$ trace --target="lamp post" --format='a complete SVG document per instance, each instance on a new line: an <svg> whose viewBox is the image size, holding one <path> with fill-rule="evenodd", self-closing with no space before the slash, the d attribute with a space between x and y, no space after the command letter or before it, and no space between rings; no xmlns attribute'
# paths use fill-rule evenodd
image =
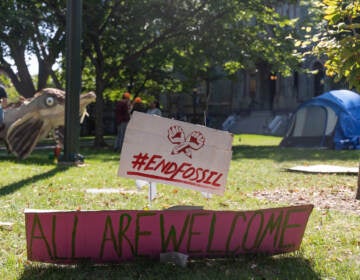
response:
<svg viewBox="0 0 360 280"><path fill-rule="evenodd" d="M78 162L79 137L80 135L79 112L79 101L81 89L81 57L80 59L81 45L82 19L82 0L67 0L66 29L66 87L65 120L64 143L64 155L61 161L64 162Z"/></svg>

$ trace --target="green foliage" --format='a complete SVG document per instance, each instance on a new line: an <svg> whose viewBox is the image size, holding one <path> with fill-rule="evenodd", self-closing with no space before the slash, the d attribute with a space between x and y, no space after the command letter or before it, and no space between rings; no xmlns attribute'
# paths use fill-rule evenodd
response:
<svg viewBox="0 0 360 280"><path fill-rule="evenodd" d="M19 94L25 97L32 97L35 92L39 89L49 86L50 76L57 87L62 87L61 83L56 79L56 75L52 68L59 56L64 54L65 36L65 18L64 1L41 1L28 0L24 1L1 1L0 8L2 12L0 17L2 24L0 30L0 68L8 75ZM28 58L37 59L39 66L39 72L36 78L31 77L27 64Z"/></svg>
<svg viewBox="0 0 360 280"><path fill-rule="evenodd" d="M83 1L83 72L84 76L83 85L86 89L98 88L98 92L104 93L105 88L126 88L128 83L133 83L133 91L137 93L149 91L173 92L190 91L199 79L211 80L214 67L223 66L230 70L230 74L239 69L253 67L258 63L265 62L272 66L272 71L289 74L298 62L292 54L293 42L288 38L295 37L296 20L280 16L277 12L276 7L297 1L262 1L256 0L196 1L159 1L97 1ZM65 3L61 1L41 1L6 1L1 4L2 11L9 11L2 16L3 29L0 35L3 40L1 45L2 57L15 55L15 47L17 43L20 57L14 58L17 67L22 67L19 61L23 61L25 54L34 53L41 64L37 82L40 88L47 84L50 72L56 86L64 86L64 78L61 74L51 70L54 63L62 63L65 57ZM29 83L25 68L18 72L22 78L12 82ZM10 65L3 60L1 64L9 69ZM177 77L180 72L183 78ZM21 40L17 40L20 34Z"/></svg>
<svg viewBox="0 0 360 280"><path fill-rule="evenodd" d="M265 4L261 1L254 0L244 1L185 1L138 1L122 2L102 1L84 1L84 13L88 16L84 17L84 53L88 60L84 67L96 67L89 72L85 70L86 76L90 73L98 76L97 81L103 80L105 87L126 88L127 83L134 83L133 92L147 91L166 92L189 91L196 85L198 79L212 79L211 74L214 67L231 65L231 73L242 68L254 66L256 63L265 61L272 65L273 71L288 74L298 61L292 56L293 44L291 40L282 40L286 36L295 32L294 26L297 21L280 16L275 9L275 2L270 1Z"/></svg>
<svg viewBox="0 0 360 280"><path fill-rule="evenodd" d="M16 102L19 100L19 96L17 92L13 86L12 85L10 79L9 79L5 76L1 75L0 78L0 83L4 85L8 96L8 103Z"/></svg>
<svg viewBox="0 0 360 280"><path fill-rule="evenodd" d="M357 1L345 0L347 1L337 0L323 0L322 3L324 24L320 25L323 29L312 37L314 45L312 52L318 56L324 56L325 60L326 74L335 78L335 81L346 80L349 84L350 88L354 88L360 92L360 39L359 34L360 28L360 3Z"/></svg>

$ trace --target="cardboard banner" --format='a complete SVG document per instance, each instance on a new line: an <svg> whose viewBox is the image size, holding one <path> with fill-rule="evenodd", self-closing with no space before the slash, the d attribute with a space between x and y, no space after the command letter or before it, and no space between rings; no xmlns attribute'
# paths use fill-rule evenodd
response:
<svg viewBox="0 0 360 280"><path fill-rule="evenodd" d="M170 210L158 211L117 210L111 211L55 211L25 210L27 249L28 260L55 263L73 263L87 261L98 263L117 262L133 260L138 257L159 258L161 253L172 252L179 252L196 258L201 257L220 257L233 256L249 253L260 253L273 254L289 252L297 250L300 246L309 216L314 205L297 206L249 211Z"/></svg>
<svg viewBox="0 0 360 280"><path fill-rule="evenodd" d="M126 130L120 161L118 176L134 178L174 185L199 191L213 193L220 195L224 193L228 171L232 155L232 135L225 131L217 130L202 126L138 112L134 112Z"/></svg>

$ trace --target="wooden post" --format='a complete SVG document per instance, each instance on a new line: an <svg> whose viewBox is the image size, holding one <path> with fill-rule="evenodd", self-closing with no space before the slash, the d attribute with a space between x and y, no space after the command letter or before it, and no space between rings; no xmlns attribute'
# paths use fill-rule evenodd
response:
<svg viewBox="0 0 360 280"><path fill-rule="evenodd" d="M356 199L359 200L360 200L360 165L359 163L359 168L358 179L357 188L358 186L357 190Z"/></svg>

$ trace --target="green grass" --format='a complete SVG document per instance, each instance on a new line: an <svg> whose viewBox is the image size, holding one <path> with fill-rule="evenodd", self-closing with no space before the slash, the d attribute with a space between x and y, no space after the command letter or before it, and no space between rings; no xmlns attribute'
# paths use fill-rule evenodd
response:
<svg viewBox="0 0 360 280"><path fill-rule="evenodd" d="M137 194L90 194L85 191L89 188L122 188L128 190L135 190L134 180L121 178L116 175L120 157L109 149L97 150L90 147L81 146L80 152L85 155L86 167L69 167L57 165L49 156L51 150L36 150L28 159L20 161L0 149L0 222L14 222L12 229L0 228L0 279L160 279L338 279L360 279L360 216L356 214L328 209L314 209L307 226L300 250L293 253L279 255L271 257L248 255L227 259L213 259L191 260L186 268L144 260L137 262L114 265L75 265L69 266L51 265L27 261L23 210L27 208L69 210L147 209L148 205L146 189ZM216 210L248 210L289 205L288 203L255 198L254 193L262 191L291 190L302 188L316 188L324 192L344 186L352 190L355 196L357 185L357 176L343 175L321 175L284 172L284 168L296 165L321 164L330 164L355 167L359 164L360 151L343 151L300 149L282 149L277 146L281 139L277 137L243 135L233 137L233 158L230 168L225 196L214 196L210 199L206 199L198 192L172 186L158 185L159 196L151 205L151 209L162 209L176 205L203 205L205 209Z"/></svg>

